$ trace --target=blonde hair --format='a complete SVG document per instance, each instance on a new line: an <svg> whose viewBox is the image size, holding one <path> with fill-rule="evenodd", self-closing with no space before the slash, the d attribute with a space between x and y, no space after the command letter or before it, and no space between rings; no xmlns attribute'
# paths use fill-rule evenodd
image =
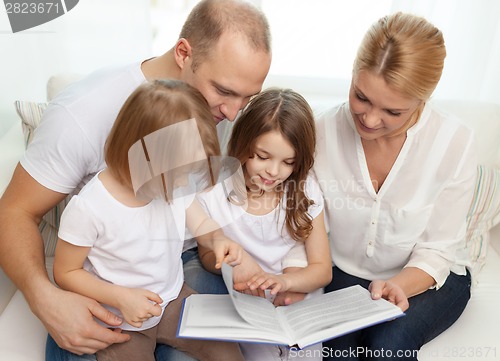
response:
<svg viewBox="0 0 500 361"><path fill-rule="evenodd" d="M358 50L353 69L353 74L357 74L361 69L383 77L390 87L410 97L420 99L421 103L409 121L406 129L415 123L420 116L426 101L430 98L441 77L446 55L446 50L442 32L432 24L425 19L415 15L400 12L383 17L373 24L364 37Z"/></svg>
<svg viewBox="0 0 500 361"><path fill-rule="evenodd" d="M141 85L130 95L122 107L106 141L105 148L105 159L108 169L122 184L132 187L128 155L128 151L132 145L147 135L167 126L195 117L198 130L200 134L207 157L220 155L220 148L217 136L216 125L207 102L198 90L184 82L177 80L155 80Z"/></svg>
<svg viewBox="0 0 500 361"><path fill-rule="evenodd" d="M179 37L184 38L188 40L193 50L193 57L192 70L195 71L198 66L208 57L223 33L228 30L234 32L243 34L252 48L257 51L262 51L271 54L271 36L268 22L265 15L260 10L250 3L240 0L202 0L192 9L181 30Z"/></svg>
<svg viewBox="0 0 500 361"><path fill-rule="evenodd" d="M292 173L283 183L283 187L286 191L287 197L285 222L288 233L297 241L304 241L310 234L312 230L312 220L308 213L308 207L314 203L305 196L304 187L308 174L313 165L316 141L314 117L311 108L305 99L299 94L289 89L269 88L256 96L243 111L234 126L228 146L228 155L237 158L243 166L248 159L254 157L255 145L258 137L271 131L279 131L286 140L291 144L295 151L294 167Z"/></svg>

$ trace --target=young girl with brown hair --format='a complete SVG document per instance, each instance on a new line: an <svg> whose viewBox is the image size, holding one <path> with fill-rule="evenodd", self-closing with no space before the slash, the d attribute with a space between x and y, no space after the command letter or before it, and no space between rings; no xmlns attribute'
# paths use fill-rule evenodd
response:
<svg viewBox="0 0 500 361"><path fill-rule="evenodd" d="M195 166L220 153L215 124L206 100L196 89L181 81L165 80L144 83L133 92L123 106L106 142L105 155L107 167L98 173L67 206L62 216L54 265L54 277L60 287L96 300L124 320L120 328L130 335L130 340L120 344L113 344L97 353L98 360L154 360L154 351L157 342L171 345L200 360L244 360L237 344L176 338L176 332L182 300L195 292L184 284L181 256L186 225L199 242L217 253L215 267L219 268L222 261L237 265L241 259L242 248L224 236L217 225L206 215L195 199L194 192L184 191L187 178Z"/></svg>
<svg viewBox="0 0 500 361"><path fill-rule="evenodd" d="M228 147L228 155L237 158L242 164L246 188L246 199L243 206L232 201L220 201L226 198L223 187L218 184L212 191L198 194L200 202L215 221L224 225L223 230L226 235L240 244L259 264L265 272L255 275L247 284L250 290L269 290L272 297L279 292L292 291L306 293L314 292L329 283L331 279L331 264L328 241L324 223L322 194L317 183L309 174L314 162L316 138L313 114L305 99L292 90L271 88L257 95L243 112L234 127ZM246 360L279 360L282 354L288 352L287 348L255 344L246 344L241 346ZM282 263L288 253L297 243L303 243L307 254L307 264ZM213 270L213 253L200 246L200 257L206 267ZM294 272L282 272L288 267L297 267ZM287 256L288 261L294 257Z"/></svg>

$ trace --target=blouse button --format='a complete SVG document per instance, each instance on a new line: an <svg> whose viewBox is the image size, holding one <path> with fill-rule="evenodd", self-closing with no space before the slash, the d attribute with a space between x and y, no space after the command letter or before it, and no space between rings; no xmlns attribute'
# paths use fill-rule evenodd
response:
<svg viewBox="0 0 500 361"><path fill-rule="evenodd" d="M369 257L373 257L373 252L374 248L373 245L373 241L369 241L371 242L368 242L368 246L366 248L366 255Z"/></svg>
<svg viewBox="0 0 500 361"><path fill-rule="evenodd" d="M371 239L368 243L366 250L366 254L368 257L372 257L374 253L374 241L372 240Z"/></svg>

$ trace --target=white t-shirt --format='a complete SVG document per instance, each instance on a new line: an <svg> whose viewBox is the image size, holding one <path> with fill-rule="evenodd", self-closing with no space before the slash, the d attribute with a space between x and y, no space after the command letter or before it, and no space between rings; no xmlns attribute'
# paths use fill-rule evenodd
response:
<svg viewBox="0 0 500 361"><path fill-rule="evenodd" d="M317 122L318 143L314 170L324 195L327 214L329 220L332 258L335 265L347 273L366 279L387 279L397 274L405 267L418 267L433 277L439 287L445 282L450 270L458 274L465 274L465 267L468 263L465 248L466 215L471 202L476 174L476 156L472 132L456 120L448 118L426 105L419 121L407 131L407 138L389 174L377 193L372 186L360 137L355 128L347 102L321 115Z"/></svg>
<svg viewBox="0 0 500 361"><path fill-rule="evenodd" d="M69 194L75 193L99 171L105 168L104 153L104 147L105 141L122 105L128 97L145 79L141 69L141 62L128 65L98 70L82 80L71 85L57 96L49 105L43 115L40 125L36 128L33 139L20 162L24 169L39 183L47 188L57 192Z"/></svg>
<svg viewBox="0 0 500 361"><path fill-rule="evenodd" d="M91 247L83 268L95 276L111 283L126 287L141 288L157 293L163 300L162 308L178 296L183 283L183 270L181 257L186 219L185 212L195 196L176 198L171 205L162 200L154 200L142 207L128 207L119 202L109 193L96 175L79 193L72 198L62 215L59 233L59 237L65 241L78 246ZM124 322L120 327L126 330L140 330L155 326L160 321L161 315L145 321L141 328L136 328ZM119 316L119 311L109 306L103 305Z"/></svg>
<svg viewBox="0 0 500 361"><path fill-rule="evenodd" d="M285 224L286 197L284 195L279 205L266 215L254 215L246 212L243 208L228 201L221 184L217 184L211 191L198 193L197 197L209 216L220 225L223 225L222 229L225 235L242 246L259 264L266 272L278 274L283 272L282 260L291 248L295 246L297 242L288 234ZM308 212L312 219L316 218L323 209L323 201L320 188L312 177L308 177L305 186L305 195L315 203L309 207ZM307 265L306 261L302 266Z"/></svg>

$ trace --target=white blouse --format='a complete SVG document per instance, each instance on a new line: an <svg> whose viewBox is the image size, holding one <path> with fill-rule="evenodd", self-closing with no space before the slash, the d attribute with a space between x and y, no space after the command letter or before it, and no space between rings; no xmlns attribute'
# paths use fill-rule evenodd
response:
<svg viewBox="0 0 500 361"><path fill-rule="evenodd" d="M283 196L279 205L267 214L261 215L250 214L242 207L226 201L226 196L221 182L210 191L198 193L197 198L209 216L221 226L226 236L238 243L258 262L265 272L278 274L288 267L307 267L307 258L304 252L300 253L298 259L290 260L290 254L284 264L283 259L297 243L303 248L303 242L296 242L288 232L285 225L286 207L286 195ZM324 206L321 191L319 187L312 177L308 177L305 184L305 195L315 203L308 207L308 215L313 219L320 215Z"/></svg>
<svg viewBox="0 0 500 361"><path fill-rule="evenodd" d="M476 174L476 153L472 132L456 120L426 105L419 121L407 131L407 138L390 172L377 193L371 181L361 140L353 121L347 102L320 115L317 124L318 145L314 170L323 192L330 231L331 252L334 264L347 273L366 279L387 279L396 275L405 267L417 267L434 277L437 289L444 283L450 271L463 275L469 262L465 250L466 215L471 202Z"/></svg>

